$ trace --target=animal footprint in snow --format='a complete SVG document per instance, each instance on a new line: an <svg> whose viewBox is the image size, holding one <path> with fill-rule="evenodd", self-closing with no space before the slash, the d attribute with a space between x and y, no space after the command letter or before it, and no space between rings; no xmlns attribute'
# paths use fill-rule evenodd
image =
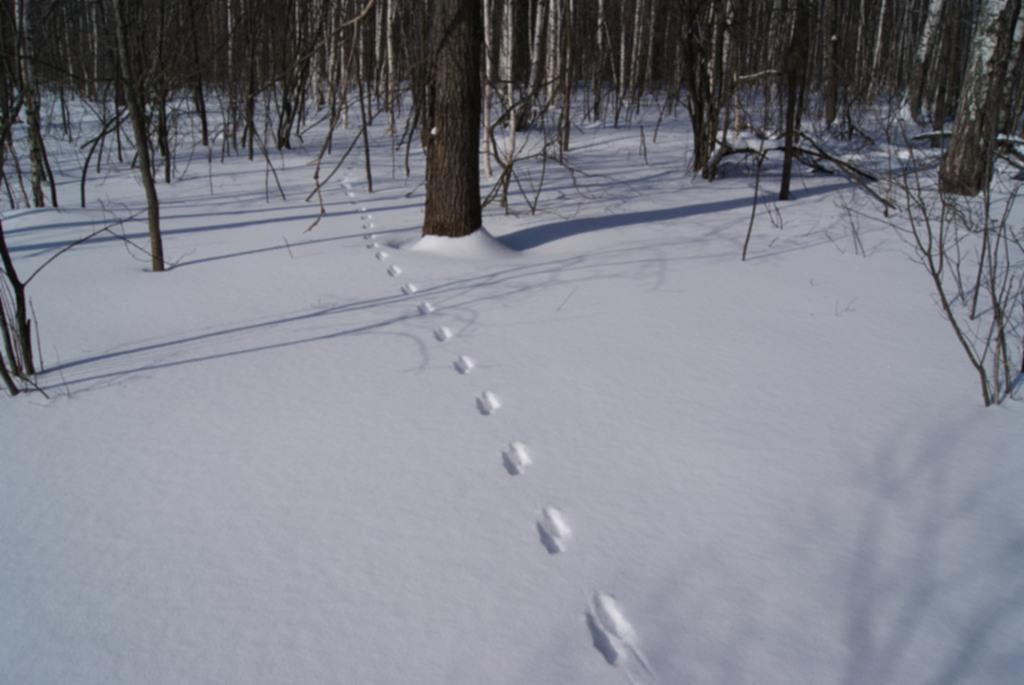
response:
<svg viewBox="0 0 1024 685"><path fill-rule="evenodd" d="M387 270L388 276L396 277L402 273L402 271L400 267L396 265L392 264Z"/></svg>
<svg viewBox="0 0 1024 685"><path fill-rule="evenodd" d="M389 258L389 253L383 250L381 250L377 252L376 251L375 256L378 261L383 261Z"/></svg>
<svg viewBox="0 0 1024 685"><path fill-rule="evenodd" d="M476 364L474 360L468 356L462 355L454 362L454 366L458 373L465 375L469 373L474 369Z"/></svg>
<svg viewBox="0 0 1024 685"><path fill-rule="evenodd" d="M653 674L639 650L638 638L635 630L614 598L609 594L598 592L593 597L590 609L587 613L587 624L590 631L594 646L610 665L618 665L627 661L631 655L643 670L631 674L631 681L639 682L644 674L652 680Z"/></svg>
<svg viewBox="0 0 1024 685"><path fill-rule="evenodd" d="M476 401L477 407L482 415L490 415L495 413L502 405L499 397L492 392L486 390Z"/></svg>
<svg viewBox="0 0 1024 685"><path fill-rule="evenodd" d="M553 506L544 508L537 524L538 531L543 545L550 554L556 554L562 551L572 532L561 511Z"/></svg>
<svg viewBox="0 0 1024 685"><path fill-rule="evenodd" d="M375 249L380 248L380 247L379 243L370 241L366 246L367 249Z"/></svg>
<svg viewBox="0 0 1024 685"><path fill-rule="evenodd" d="M503 462L510 475L518 475L524 472L532 462L527 446L523 443L518 441L512 441L503 453Z"/></svg>
<svg viewBox="0 0 1024 685"><path fill-rule="evenodd" d="M442 326L434 330L434 336L436 340L440 342L444 342L448 340L453 336L452 332L447 326ZM421 305L421 312L423 311L422 309L423 305Z"/></svg>
<svg viewBox="0 0 1024 685"><path fill-rule="evenodd" d="M418 310L421 315L427 315L435 311L434 307L429 301L425 301L418 305Z"/></svg>
<svg viewBox="0 0 1024 685"><path fill-rule="evenodd" d="M404 294L409 295L416 293L420 289L415 284L410 282L403 285L401 289Z"/></svg>

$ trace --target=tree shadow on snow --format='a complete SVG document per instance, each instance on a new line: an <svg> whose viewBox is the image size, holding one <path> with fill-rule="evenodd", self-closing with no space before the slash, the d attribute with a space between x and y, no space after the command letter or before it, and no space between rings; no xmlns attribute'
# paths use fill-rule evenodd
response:
<svg viewBox="0 0 1024 685"><path fill-rule="evenodd" d="M851 467L830 483L819 483L787 506L802 508L818 528L791 530L779 537L776 575L766 576L736 563L727 543L691 548L648 589L637 594L635 621L648 659L666 682L742 682L761 675L760 682L828 682L849 685L905 685L1017 682L1024 671L1024 575L1024 525L1019 506L1024 470L1012 467L1013 439L995 440L985 434L999 424L984 425L988 416L969 412L962 420L935 431L929 426L901 426L869 456L841 448ZM978 444L991 444L1005 468L989 468L989 481L975 476ZM780 658L795 658L794 669L783 674L770 670ZM807 600L789 606L795 591ZM724 509L719 514L726 519L735 513Z"/></svg>
<svg viewBox="0 0 1024 685"><path fill-rule="evenodd" d="M685 205L677 207L652 210L647 210L552 222L529 227L498 238L505 246L518 251L523 251L566 238L595 231L649 223L663 223L677 221L698 215L731 211L751 207L753 197L742 197L733 199ZM851 187L850 181L808 188L793 195L793 200L824 194ZM776 194L762 193L758 203L776 202Z"/></svg>

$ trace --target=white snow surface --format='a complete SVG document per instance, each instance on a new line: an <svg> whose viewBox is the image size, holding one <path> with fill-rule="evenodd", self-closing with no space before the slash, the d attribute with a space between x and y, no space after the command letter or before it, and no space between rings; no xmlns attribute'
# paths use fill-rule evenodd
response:
<svg viewBox="0 0 1024 685"><path fill-rule="evenodd" d="M405 249L418 252L458 258L487 259L497 259L518 256L518 252L506 246L490 234L486 228L480 228L465 236L459 237L449 237L432 235L422 236L411 242Z"/></svg>
<svg viewBox="0 0 1024 685"><path fill-rule="evenodd" d="M889 228L865 220L860 229L868 257L856 256L836 197L853 192L841 179L797 175L781 229L759 217L747 262L739 262L754 180L741 174L710 183L685 176L689 128L667 118L643 160L639 124L653 130L657 107L628 126L574 129L571 156L583 188L551 164L536 215L516 196L511 217L491 205L475 238L412 241L422 220L421 156L410 179L390 177L391 141L375 126L375 193L366 193L361 160L348 160L345 181L324 189L325 217L307 234L320 209L307 203L317 136L274 160L287 199L265 193L263 165L240 158L179 160L176 183L160 186L167 273L148 274L146 256L106 233L61 256L30 284L46 370L38 381L47 392L0 400L0 683L216 683L619 684L631 679L663 683L1010 683L1024 673L1024 419L1019 401L983 410L972 372L931 298L928 278ZM144 199L126 163L91 177L88 209L76 209L80 151L55 144L50 153L64 208L4 210L3 223L19 268L28 273L56 251L114 218L138 215L115 230L145 244ZM396 245L389 258L420 291L411 299L364 246ZM571 544L551 555L542 534L557 522L571 526ZM478 363L468 377L453 370L454 350ZM374 215L376 239L364 239L360 213ZM777 168L765 166L763 191L777 184Z"/></svg>

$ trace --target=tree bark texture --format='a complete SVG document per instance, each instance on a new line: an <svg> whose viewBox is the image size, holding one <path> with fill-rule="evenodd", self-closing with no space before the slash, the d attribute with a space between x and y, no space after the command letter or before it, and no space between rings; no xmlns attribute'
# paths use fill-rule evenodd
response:
<svg viewBox="0 0 1024 685"><path fill-rule="evenodd" d="M428 121L430 138L427 150L426 203L423 234L457 237L470 234L481 226L479 179L479 156L481 105L480 48L482 41L482 18L479 0L438 0L434 3L430 29L431 69Z"/></svg>
<svg viewBox="0 0 1024 685"><path fill-rule="evenodd" d="M942 192L971 196L976 195L987 186L991 173L1000 99L1009 60L1013 32L1022 0L984 0L980 7L964 86L957 112L952 138L940 170L939 185Z"/></svg>

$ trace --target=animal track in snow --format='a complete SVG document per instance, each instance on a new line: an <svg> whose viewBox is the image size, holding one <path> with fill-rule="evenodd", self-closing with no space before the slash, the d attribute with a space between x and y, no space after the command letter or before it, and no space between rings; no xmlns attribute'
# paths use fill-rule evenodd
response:
<svg viewBox="0 0 1024 685"><path fill-rule="evenodd" d="M434 336L436 340L440 342L444 342L448 340L453 336L452 332L447 326L441 326L433 331ZM423 312L423 305L420 305L421 312Z"/></svg>
<svg viewBox="0 0 1024 685"><path fill-rule="evenodd" d="M595 647L611 666L625 664L632 656L642 670L630 674L631 681L638 682L645 673L648 680L653 679L653 674L638 648L639 641L635 630L613 596L598 591L592 598L591 606L586 615L588 627Z"/></svg>
<svg viewBox="0 0 1024 685"><path fill-rule="evenodd" d="M518 475L523 473L532 462L527 446L523 443L518 441L512 441L502 454L505 467L510 475Z"/></svg>
<svg viewBox="0 0 1024 685"><path fill-rule="evenodd" d="M418 310L421 315L427 315L435 311L434 306L428 301L424 301L418 305Z"/></svg>
<svg viewBox="0 0 1024 685"><path fill-rule="evenodd" d="M402 273L402 269L398 266L393 264L387 269L388 276L396 277Z"/></svg>
<svg viewBox="0 0 1024 685"><path fill-rule="evenodd" d="M476 401L477 407L481 414L486 416L491 415L498 411L502 405L499 397L491 391L485 391Z"/></svg>
<svg viewBox="0 0 1024 685"><path fill-rule="evenodd" d="M383 250L381 250L377 252L376 251L375 256L378 261L384 261L390 256L389 253Z"/></svg>
<svg viewBox="0 0 1024 685"><path fill-rule="evenodd" d="M476 364L473 359L465 355L460 355L453 364L457 372L463 375L470 373L475 368Z"/></svg>
<svg viewBox="0 0 1024 685"><path fill-rule="evenodd" d="M571 529L565 519L563 514L559 509L550 506L543 509L537 527L542 543L550 554L557 554L563 550L566 542L572 533Z"/></svg>
<svg viewBox="0 0 1024 685"><path fill-rule="evenodd" d="M401 290L404 294L409 295L416 293L420 289L413 283L409 282L402 286Z"/></svg>
<svg viewBox="0 0 1024 685"><path fill-rule="evenodd" d="M376 242L370 242L366 245L367 249L376 249L382 247Z"/></svg>

